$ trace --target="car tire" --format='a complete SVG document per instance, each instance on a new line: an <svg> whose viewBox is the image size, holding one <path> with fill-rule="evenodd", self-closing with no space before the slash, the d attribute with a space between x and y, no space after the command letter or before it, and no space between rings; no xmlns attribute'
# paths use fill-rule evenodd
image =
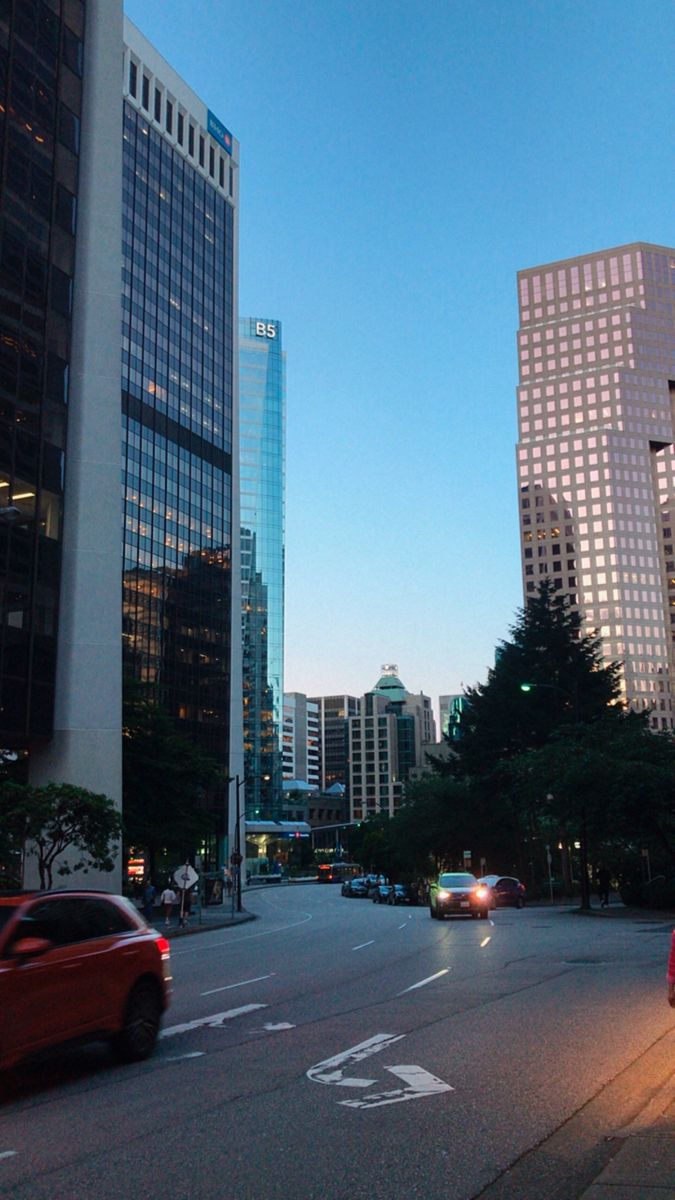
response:
<svg viewBox="0 0 675 1200"><path fill-rule="evenodd" d="M430 906L429 912L432 919L436 919L437 915L436 912L433 907Z"/></svg>
<svg viewBox="0 0 675 1200"><path fill-rule="evenodd" d="M487 909L482 909L479 914L481 919L488 919L489 915L489 910Z"/></svg>
<svg viewBox="0 0 675 1200"><path fill-rule="evenodd" d="M516 904L517 909L522 909L524 906L524 902L522 898L523 897L518 897Z"/></svg>
<svg viewBox="0 0 675 1200"><path fill-rule="evenodd" d="M122 1029L111 1040L112 1051L120 1061L127 1062L143 1061L152 1053L158 1037L162 1008L157 986L149 980L142 980L137 983L130 992L125 1009Z"/></svg>

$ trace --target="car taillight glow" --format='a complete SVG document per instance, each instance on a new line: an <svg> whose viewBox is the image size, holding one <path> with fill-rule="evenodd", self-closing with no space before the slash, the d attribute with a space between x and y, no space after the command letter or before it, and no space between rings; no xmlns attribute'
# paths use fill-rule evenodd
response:
<svg viewBox="0 0 675 1200"><path fill-rule="evenodd" d="M167 938L161 936L156 939L157 948L163 958L168 958L170 953L170 944Z"/></svg>

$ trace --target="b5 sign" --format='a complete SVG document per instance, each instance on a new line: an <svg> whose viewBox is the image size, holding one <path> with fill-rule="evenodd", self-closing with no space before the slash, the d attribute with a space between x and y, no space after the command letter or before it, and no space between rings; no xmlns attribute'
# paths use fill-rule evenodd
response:
<svg viewBox="0 0 675 1200"><path fill-rule="evenodd" d="M272 339L276 338L276 327L274 323L266 323L262 321L257 321L255 325L255 330L256 336L265 337Z"/></svg>

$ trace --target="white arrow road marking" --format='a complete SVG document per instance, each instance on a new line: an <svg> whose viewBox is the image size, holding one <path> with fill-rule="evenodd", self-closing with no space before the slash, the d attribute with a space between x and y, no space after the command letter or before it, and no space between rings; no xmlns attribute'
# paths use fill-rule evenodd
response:
<svg viewBox="0 0 675 1200"><path fill-rule="evenodd" d="M395 1042L402 1039L406 1035L395 1035L383 1033L375 1035L371 1038L333 1057L323 1061L309 1069L306 1073L312 1081L341 1086L366 1087L371 1086L376 1081L354 1078L345 1078L341 1066L349 1062L357 1063L379 1052Z"/></svg>
<svg viewBox="0 0 675 1200"><path fill-rule="evenodd" d="M17 1155L17 1151L13 1150L8 1150L6 1151L0 1152L0 1159L6 1159Z"/></svg>
<svg viewBox="0 0 675 1200"><path fill-rule="evenodd" d="M219 1027L226 1021L269 1006L262 1004L250 1004L241 1007L167 1028L161 1031L159 1035L159 1039L165 1039L203 1027Z"/></svg>
<svg viewBox="0 0 675 1200"><path fill-rule="evenodd" d="M352 948L354 952L355 951L359 950L368 946L372 944L374 944L374 940L371 940Z"/></svg>
<svg viewBox="0 0 675 1200"><path fill-rule="evenodd" d="M254 978L202 992L200 996L206 996L227 990L230 990L256 982L262 981L272 977L277 973L272 973L264 976Z"/></svg>
<svg viewBox="0 0 675 1200"><path fill-rule="evenodd" d="M297 1027L293 1024L281 1022L276 1024L272 1023L268 1023L263 1026L263 1030L268 1031L278 1031L291 1029Z"/></svg>
<svg viewBox="0 0 675 1200"><path fill-rule="evenodd" d="M451 1086L417 1065L399 1065L384 1068L409 1085L405 1088L375 1094L359 1099L338 1101L341 1105L356 1108L370 1108L417 1099L454 1090Z"/></svg>
<svg viewBox="0 0 675 1200"><path fill-rule="evenodd" d="M450 968L445 968L435 974L420 981L403 990L397 995L403 995L410 991L418 989L448 973Z"/></svg>

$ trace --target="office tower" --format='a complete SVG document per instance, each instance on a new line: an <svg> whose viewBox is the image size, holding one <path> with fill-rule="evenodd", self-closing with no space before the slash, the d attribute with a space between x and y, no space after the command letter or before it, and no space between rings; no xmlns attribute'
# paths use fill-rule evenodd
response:
<svg viewBox="0 0 675 1200"><path fill-rule="evenodd" d="M121 800L119 404L119 314L121 143L118 64L122 32L122 0L73 0L43 4L15 0L0 8L0 175L3 184L0 205L0 586L3 592L0 637L0 734L3 746L27 755L31 782L66 781ZM119 873L104 876L105 886L119 886Z"/></svg>
<svg viewBox="0 0 675 1200"><path fill-rule="evenodd" d="M548 577L581 613L585 629L601 637L604 659L622 662L622 700L632 709L649 712L651 729L674 729L673 685L675 621L675 565L673 527L675 516L675 341L672 317L675 298L675 250L644 243L635 243L519 272L518 280L520 312L518 409L519 413L518 473L524 599L535 593L541 580Z"/></svg>
<svg viewBox="0 0 675 1200"><path fill-rule="evenodd" d="M453 742L460 739L462 732L461 726L467 707L466 697L462 694L448 694L439 696L439 708L441 731L441 737Z"/></svg>
<svg viewBox="0 0 675 1200"><path fill-rule="evenodd" d="M348 720L349 752L349 798L351 820L360 820L383 811L393 816L403 801L405 784L411 771L424 762L423 744L435 743L435 725L430 698L421 693L417 695L408 693L398 677L398 667L394 664L384 664L380 678L372 690L361 699L359 714Z"/></svg>
<svg viewBox="0 0 675 1200"><path fill-rule="evenodd" d="M347 786L348 780L348 719L358 714L359 708L359 698L347 695L312 697L312 701L318 705L319 713L320 779L321 791L325 792L336 783Z"/></svg>
<svg viewBox="0 0 675 1200"><path fill-rule="evenodd" d="M231 134L133 25L125 19L123 131L122 400L124 529L123 544L123 650L125 671L172 715L177 727L221 762L225 776L242 776L239 511L238 498L237 330L238 146ZM205 868L222 865L226 783L206 800L217 821L217 833L201 848ZM229 835L234 837L234 806L231 802Z"/></svg>
<svg viewBox="0 0 675 1200"><path fill-rule="evenodd" d="M240 470L241 571L243 670L243 704L246 814L252 819L279 819L282 814L282 782L281 745L283 710L285 405L285 355L283 351L281 322L241 317L239 326Z"/></svg>
<svg viewBox="0 0 675 1200"><path fill-rule="evenodd" d="M319 790L319 712L318 705L301 692L284 693L283 722L283 781L295 781L305 783Z"/></svg>

